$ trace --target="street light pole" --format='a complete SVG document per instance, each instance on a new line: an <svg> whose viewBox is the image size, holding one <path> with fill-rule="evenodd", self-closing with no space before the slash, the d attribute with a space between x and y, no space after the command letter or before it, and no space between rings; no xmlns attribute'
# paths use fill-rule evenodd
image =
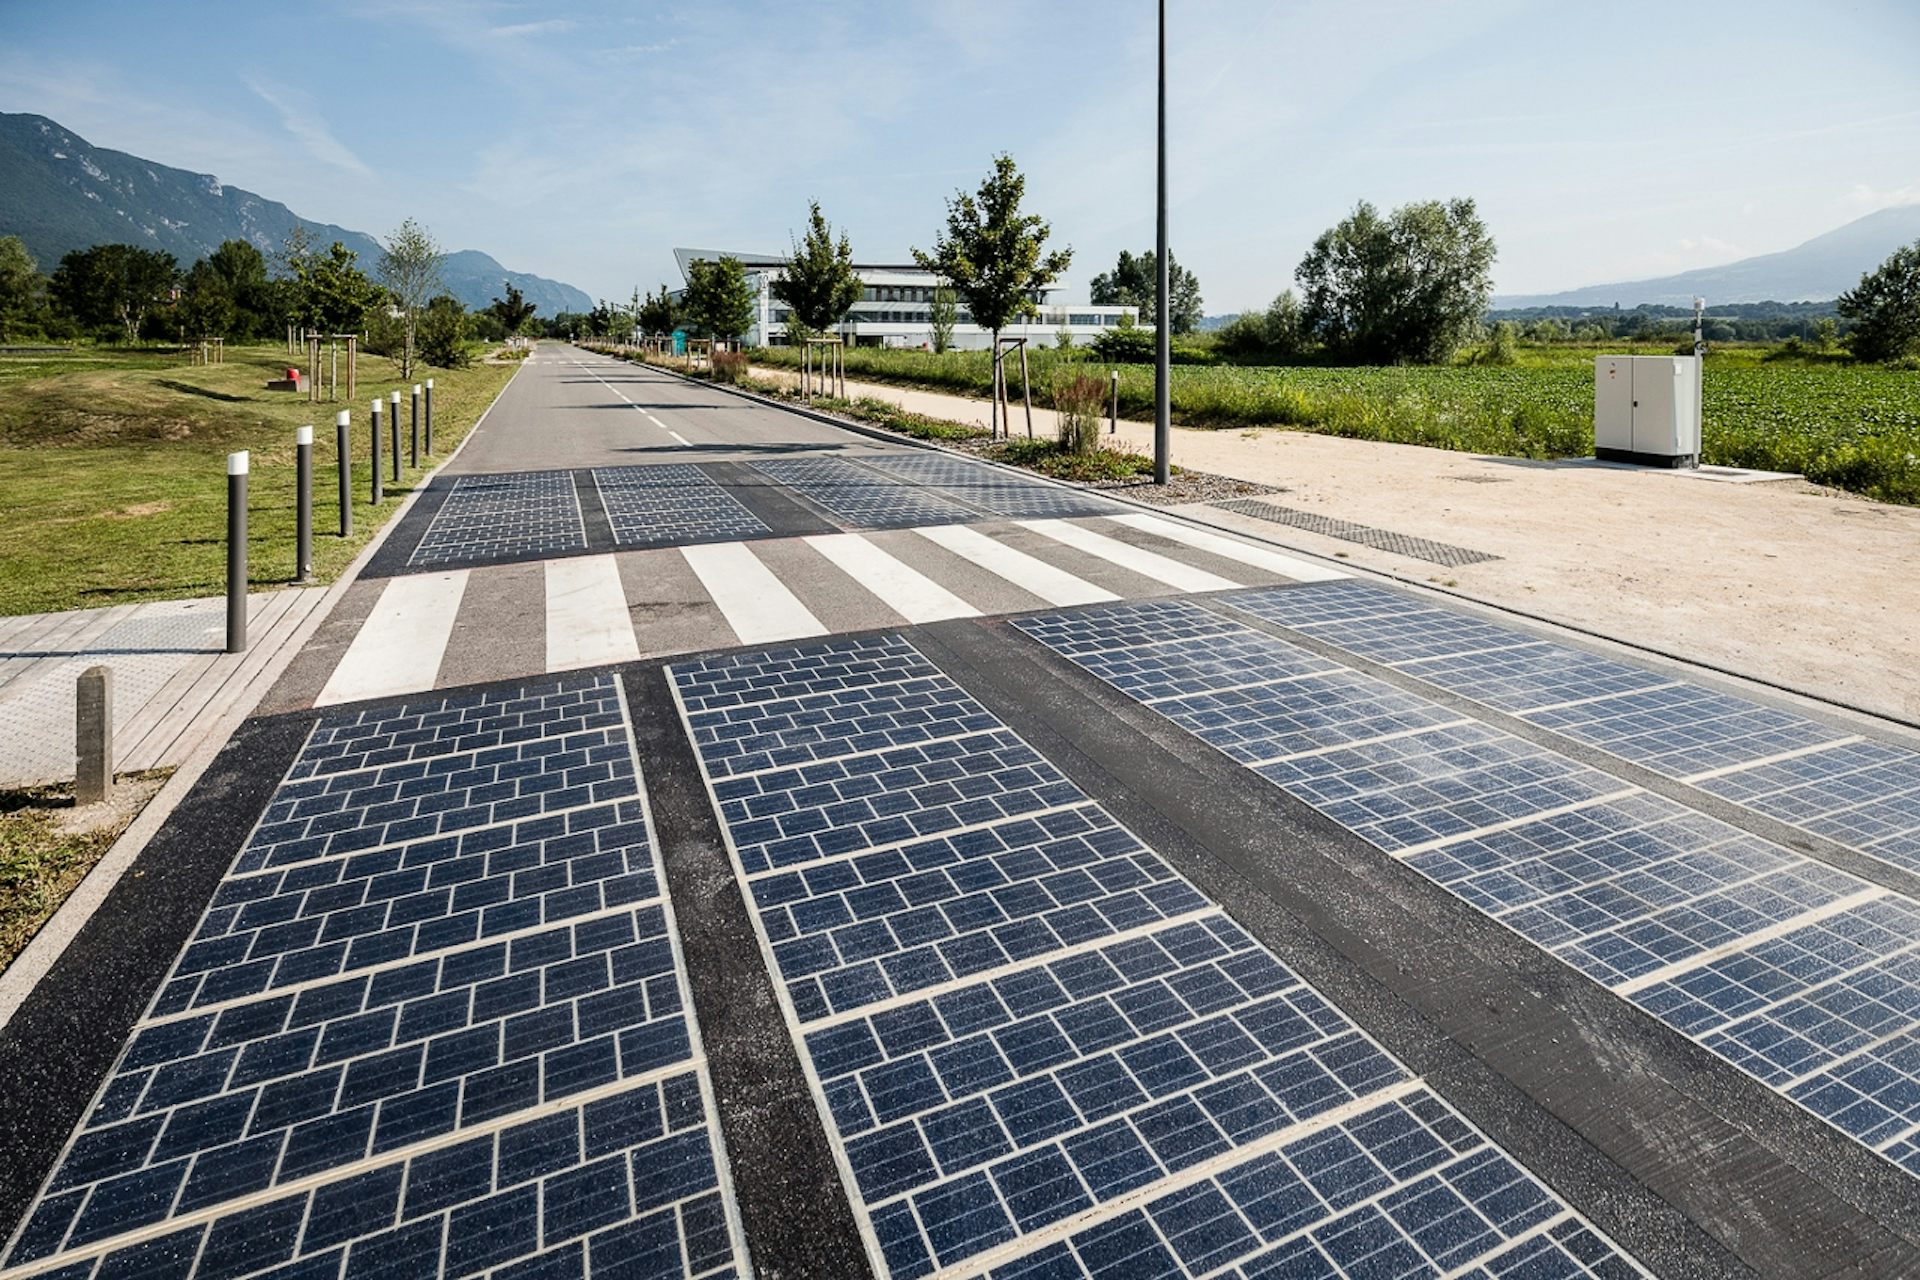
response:
<svg viewBox="0 0 1920 1280"><path fill-rule="evenodd" d="M1156 329L1154 461L1154 484L1165 486L1170 479L1170 353L1167 153L1166 132L1166 2L1159 0L1157 135Z"/></svg>

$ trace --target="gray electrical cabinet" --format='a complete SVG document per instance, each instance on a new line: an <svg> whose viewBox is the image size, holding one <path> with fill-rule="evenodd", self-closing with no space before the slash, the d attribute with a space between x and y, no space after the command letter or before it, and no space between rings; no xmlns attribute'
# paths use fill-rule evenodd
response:
<svg viewBox="0 0 1920 1280"><path fill-rule="evenodd" d="M1695 358L1680 356L1599 356L1595 368L1595 457L1602 459L1676 468L1696 461L1700 452L1699 365Z"/></svg>

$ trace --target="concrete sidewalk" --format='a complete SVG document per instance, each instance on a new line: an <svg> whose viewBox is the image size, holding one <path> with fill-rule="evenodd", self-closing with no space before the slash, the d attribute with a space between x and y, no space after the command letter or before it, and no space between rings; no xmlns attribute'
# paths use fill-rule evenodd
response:
<svg viewBox="0 0 1920 1280"><path fill-rule="evenodd" d="M1758 484L1717 483L1676 473L1601 465L1588 460L1541 462L1339 438L1276 428L1199 430L1174 428L1174 464L1278 487L1270 502L1291 510L1498 557L1472 564L1440 565L1304 528L1207 506L1175 508L1211 522L1412 582L1443 587L1460 595L1907 722L1920 721L1920 509L1887 505L1790 480ZM950 421L987 423L987 401L850 380L847 390ZM1122 420L1116 439L1137 451L1151 450L1152 424ZM1035 407L1035 434L1056 434L1054 413ZM1024 434L1024 414L1015 407L1015 432ZM761 368L756 374L793 378L786 371Z"/></svg>

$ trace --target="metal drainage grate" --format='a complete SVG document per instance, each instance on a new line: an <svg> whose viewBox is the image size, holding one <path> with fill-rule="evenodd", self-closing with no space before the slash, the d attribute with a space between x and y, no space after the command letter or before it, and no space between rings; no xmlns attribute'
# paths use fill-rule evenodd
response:
<svg viewBox="0 0 1920 1280"><path fill-rule="evenodd" d="M1212 504L1218 508L1301 529L1377 549L1450 567L1455 567L1502 559L1498 556L1303 511L1256 499L1221 500Z"/></svg>

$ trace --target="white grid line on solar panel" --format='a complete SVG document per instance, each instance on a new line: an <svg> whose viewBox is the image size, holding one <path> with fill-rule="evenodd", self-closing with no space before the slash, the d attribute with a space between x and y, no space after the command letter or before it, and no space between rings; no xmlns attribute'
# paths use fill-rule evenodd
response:
<svg viewBox="0 0 1920 1280"><path fill-rule="evenodd" d="M1190 1186L1261 1158L1270 1148L1293 1153L1291 1209L1264 1224L1265 1244L1241 1228L1240 1253L1279 1241L1387 1191L1380 1169L1336 1139L1337 1154L1309 1136L1410 1093L1417 1124L1399 1123L1401 1137L1444 1135L1444 1159L1485 1150L1486 1143L1309 988L1215 912L1206 920L1149 936L806 1035L835 1123L896 1274L925 1274L926 1262L897 1269L918 1238L933 1244L942 1264L965 1256L982 1234L963 1230L966 1218L985 1217L1004 1241L1018 1228L1046 1237L1077 1233L1152 1194L1151 1216ZM1196 1275L1232 1258L1231 1252L1210 1262L1184 1256ZM967 1262L969 1275L994 1264L990 1254ZM956 1196L972 1201L965 1216L949 1212Z"/></svg>
<svg viewBox="0 0 1920 1280"><path fill-rule="evenodd" d="M306 1177L231 1205L205 1205L132 1231L88 1238L63 1254L46 1253L15 1274L60 1278L255 1276L298 1257L302 1263L273 1275L336 1276L345 1258L348 1274L465 1274L550 1250L579 1249L584 1238L598 1259L681 1263L673 1274L718 1275L733 1255L710 1144L707 1100L697 1070L683 1069L611 1084L536 1113L499 1118L483 1128ZM45 1219L20 1241L39 1250L59 1222Z"/></svg>
<svg viewBox="0 0 1920 1280"><path fill-rule="evenodd" d="M873 692L866 687L880 679L898 682L938 678L939 670L897 636L891 635L830 640L817 645L734 655L672 667L677 695L691 713L752 706L767 701L795 702L808 695L840 691L856 696Z"/></svg>
<svg viewBox="0 0 1920 1280"><path fill-rule="evenodd" d="M1529 713L1526 720L1670 776L1678 777L1727 764L1756 760L1807 745L1836 741L1846 735L1799 716L1692 685L1631 693L1559 711Z"/></svg>
<svg viewBox="0 0 1920 1280"><path fill-rule="evenodd" d="M929 753L943 753L993 739L996 735L990 730L961 730L899 746L887 744L824 757L816 756L807 747L795 747L796 758L778 760L754 769L733 768L717 775L729 779L755 779L781 773L792 773L803 781L843 776L846 768L867 757L883 757L890 766L904 761L913 762L933 758ZM726 765L733 765L737 757L723 760Z"/></svg>
<svg viewBox="0 0 1920 1280"><path fill-rule="evenodd" d="M1697 908L1709 903L1722 908L1722 918L1706 920L1719 934L1717 941L1691 937L1689 950L1658 967L1617 983L1614 990L1628 996L1678 979L1687 973L1726 957L1752 949L1892 897L1878 886L1859 887L1847 894L1843 874L1827 869L1807 868L1797 880L1782 883L1792 872L1773 875L1763 895L1734 888L1695 904L1697 918L1704 918Z"/></svg>
<svg viewBox="0 0 1920 1280"><path fill-rule="evenodd" d="M1309 655L1277 649L1254 632L1135 646L1081 655L1081 664L1102 679L1137 700L1151 704L1193 693L1223 694L1336 671L1337 664ZM1180 660L1182 675L1177 679L1166 674L1170 659Z"/></svg>
<svg viewBox="0 0 1920 1280"><path fill-rule="evenodd" d="M1248 763L1377 738L1411 728L1434 727L1459 720L1458 713L1354 672L1336 670L1325 673L1292 677L1282 682L1225 691L1183 695L1159 701L1153 708L1175 723L1200 735L1237 761Z"/></svg>
<svg viewBox="0 0 1920 1280"><path fill-rule="evenodd" d="M747 873L890 845L1083 803L1086 798L1026 745L1003 730L918 762L869 755L858 758L839 776L808 781L791 772L722 781L715 789Z"/></svg>
<svg viewBox="0 0 1920 1280"><path fill-rule="evenodd" d="M1397 615L1437 613L1434 605L1359 579L1350 578L1300 587L1262 588L1228 599L1231 604L1277 624L1309 630L1328 623L1390 618Z"/></svg>
<svg viewBox="0 0 1920 1280"><path fill-rule="evenodd" d="M592 473L617 546L685 538L747 538L770 534L769 527L726 490L693 464L666 464L645 467L597 468Z"/></svg>
<svg viewBox="0 0 1920 1280"><path fill-rule="evenodd" d="M1250 651L1258 651L1260 637L1235 622L1187 602L1176 600L1148 600L1115 605L1100 611L1096 620L1071 613L1034 616L1015 619L1013 626L1051 649L1076 659L1084 653L1127 649L1207 637L1222 637Z"/></svg>
<svg viewBox="0 0 1920 1280"><path fill-rule="evenodd" d="M545 551L578 551L586 549L585 527L572 477L566 471L497 476L460 476L409 559L409 566Z"/></svg>
<svg viewBox="0 0 1920 1280"><path fill-rule="evenodd" d="M964 992L973 989L1023 989L1032 986L1034 972L1033 961L1022 964L1017 959L1008 963L1004 972L995 971L985 979L950 978L943 988L927 989L940 992L938 996L902 994L892 995L886 1006L853 1004L850 1011L823 1018L826 1006L824 999L809 1002L804 995L789 1001L794 1015L804 1025L813 1017L812 1030L817 1033L829 1022L857 1026L867 1026L881 1021L893 1026L901 1018L911 1018L913 1009L923 1009L941 1001L964 999ZM1070 963L1081 964L1088 958L1119 950L1116 945L1091 939L1082 939L1063 948L1042 951L1035 957L1057 967ZM756 903L760 909L756 914L763 936L770 950L781 944L774 941L776 937L784 938L785 928L793 927L791 915L784 924L777 918L769 924L766 915L767 902L763 889L770 881L764 880L755 883ZM1185 937L1205 936L1205 931L1196 936L1193 925L1181 925L1172 930L1150 923L1138 926L1129 932L1140 936L1177 933ZM1203 899L1193 896L1200 912L1195 921L1210 921L1216 928L1233 929L1215 910L1206 907ZM794 900L810 901L819 897L817 884L807 885L803 876L787 882L794 891L805 890L805 897ZM947 1230L944 1225L921 1236L917 1218L909 1224L923 1251L931 1246L936 1233ZM1171 1135L1165 1140L1177 1142L1182 1126L1176 1121L1157 1131ZM856 876L851 866L834 869L850 885ZM956 1221L979 1209L966 1207L950 1221ZM1182 982L1200 999L1199 988L1186 979ZM928 1261L924 1268L906 1274L922 1274L933 1265ZM894 1241L887 1251L897 1253L899 1241ZM989 1193L998 1204L998 1192L988 1188ZM1137 938L1118 945L1137 946ZM882 868L893 873L901 869L895 866ZM773 905L786 906L790 903L783 901ZM861 859L849 859L848 862L859 863ZM1123 829L1113 828L1124 836ZM894 1273L901 1274L896 1264ZM944 850L944 855L955 851Z"/></svg>
<svg viewBox="0 0 1920 1280"><path fill-rule="evenodd" d="M1472 653L1489 654L1539 644L1537 637L1426 605L1404 608L1390 608L1378 614L1349 617L1318 617L1291 598L1300 588L1287 588L1230 598L1232 607L1258 618L1284 625L1296 625L1320 639L1390 665Z"/></svg>
<svg viewBox="0 0 1920 1280"><path fill-rule="evenodd" d="M1730 954L1711 956L1685 928L1672 928L1661 938L1615 934L1623 949L1599 948L1571 957L1566 943L1551 949L1566 963L1619 961L1627 944L1695 948L1697 955L1684 973L1627 996L1643 1008L1702 1043L1719 1025L1758 1013L1853 971L1869 968L1910 945L1920 933L1920 908L1839 872L1799 859L1794 877L1775 874L1760 896L1740 892L1708 894L1690 904L1696 914L1684 922L1703 937L1719 939L1713 949L1729 945L1713 930L1729 923L1766 921L1757 941L1745 940ZM1610 836L1646 826L1649 818L1663 811L1684 816L1683 806L1633 789L1616 795L1568 807L1562 814L1545 814L1501 824L1514 832L1528 825L1547 834ZM1710 838L1725 824L1698 814L1685 816L1681 836ZM1809 923L1794 917L1823 900L1840 902L1836 915ZM1760 843L1727 826L1750 854ZM1783 918L1795 921L1780 937L1771 922ZM1420 846L1399 851L1418 868ZM1434 841L1429 848L1470 847L1457 841ZM1730 842L1708 838L1708 847L1726 851ZM1482 850L1498 846L1482 837L1472 842ZM1360 832L1379 845L1379 832ZM1854 893L1837 893L1845 885Z"/></svg>
<svg viewBox="0 0 1920 1280"><path fill-rule="evenodd" d="M1406 673L1495 708L1517 714L1560 710L1625 692L1676 686L1680 683L1660 674L1556 645L1543 643L1487 653L1441 657L1402 664Z"/></svg>
<svg viewBox="0 0 1920 1280"><path fill-rule="evenodd" d="M1829 751L1836 747L1849 746L1867 740L1859 735L1852 735L1829 742L1810 744L1756 760L1725 765L1681 778L1682 782L1695 786L1722 776L1783 763L1801 757Z"/></svg>
<svg viewBox="0 0 1920 1280"><path fill-rule="evenodd" d="M1920 870L1920 756L1903 748L1864 739L1791 758L1757 764L1744 770L1701 781L1702 789L1828 838L1843 841L1901 867Z"/></svg>
<svg viewBox="0 0 1920 1280"><path fill-rule="evenodd" d="M156 1015L167 1015L386 964L412 956L580 917L659 895L636 805L579 810L566 822L531 822L475 831L472 839L424 841L224 882L156 997Z"/></svg>
<svg viewBox="0 0 1920 1280"><path fill-rule="evenodd" d="M752 462L750 466L832 512L840 521L858 528L888 528L974 521L981 518L980 514L939 496L893 481L840 459L795 459Z"/></svg>
<svg viewBox="0 0 1920 1280"><path fill-rule="evenodd" d="M976 702L947 682L928 678L902 682L877 695L874 690L844 690L808 695L790 702L761 703L749 709L733 708L697 713L691 718L695 744L712 750L717 772L728 777L760 775L772 769L910 751L934 755L952 752L936 744L968 741L997 724Z"/></svg>
<svg viewBox="0 0 1920 1280"><path fill-rule="evenodd" d="M743 871L749 881L786 873L802 873L839 861L848 855L844 852L833 852L808 861L780 864L761 871ZM1021 813L1015 816L1020 822L1041 822L1053 819L1057 815L1084 809L1093 803L1082 798L1044 808ZM951 841L967 838L980 831L990 831L1010 821L1002 815L991 819L938 832L932 839ZM916 835L905 839L872 845L858 851L863 855L896 852L925 841L928 837Z"/></svg>
<svg viewBox="0 0 1920 1280"><path fill-rule="evenodd" d="M917 455L878 455L861 458L860 465L900 475L912 482L946 490L969 504L1011 518L1097 515L1126 509L1112 501L1080 491L1043 484L955 458Z"/></svg>

